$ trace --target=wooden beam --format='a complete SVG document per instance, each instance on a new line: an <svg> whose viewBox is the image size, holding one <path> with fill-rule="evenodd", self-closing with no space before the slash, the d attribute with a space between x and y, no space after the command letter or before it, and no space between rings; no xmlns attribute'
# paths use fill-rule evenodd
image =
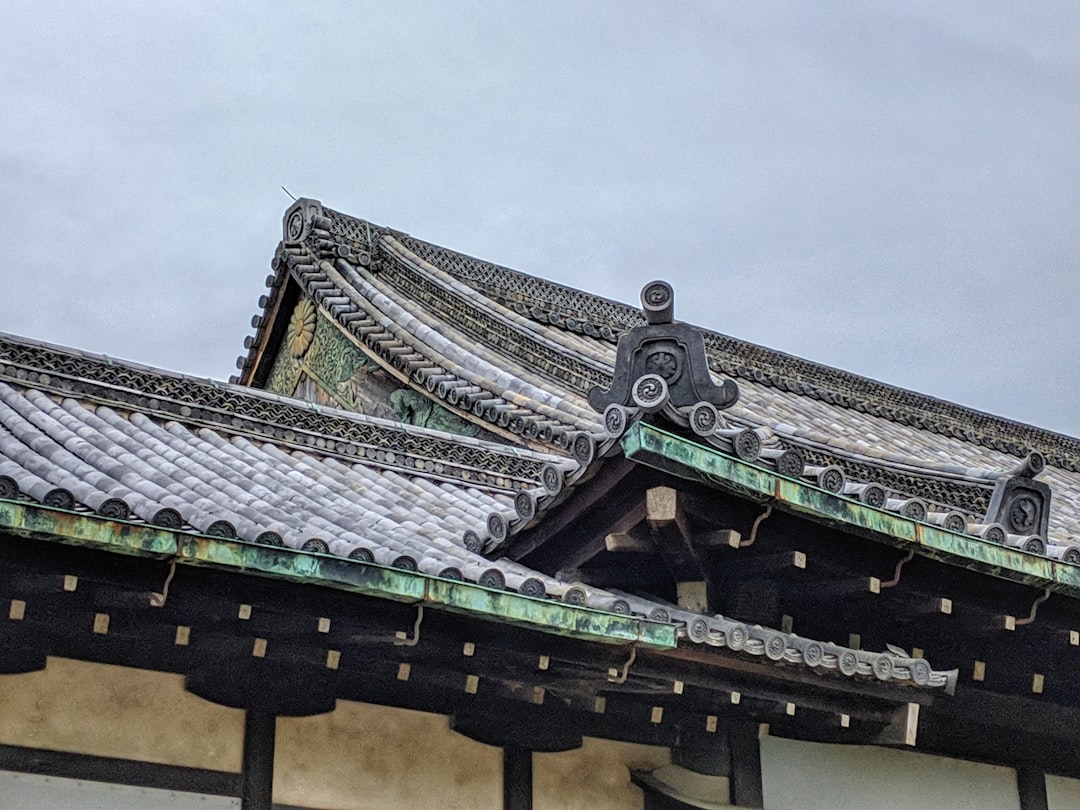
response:
<svg viewBox="0 0 1080 810"><path fill-rule="evenodd" d="M610 500L609 495L614 492L628 475L640 467L624 458L608 460L598 475L574 489L570 498L554 514L548 514L539 525L516 538L507 555L519 560L537 550L549 540L562 534L566 528L580 517L589 513L597 504Z"/></svg>
<svg viewBox="0 0 1080 810"><path fill-rule="evenodd" d="M889 745L904 745L912 747L916 746L919 721L920 707L918 703L907 703L897 708L890 723L882 730L877 740L878 744Z"/></svg>
<svg viewBox="0 0 1080 810"><path fill-rule="evenodd" d="M240 796L240 773L145 762L133 760L0 744L0 770L79 780L95 781L121 785L222 796Z"/></svg>
<svg viewBox="0 0 1080 810"><path fill-rule="evenodd" d="M706 549L731 548L738 548L742 540L742 536L739 531L732 529L718 529L696 533L694 537L694 542L698 547Z"/></svg>
<svg viewBox="0 0 1080 810"><path fill-rule="evenodd" d="M705 567L692 542L687 520L680 502L680 493L671 487L659 486L646 490L646 520L651 530L654 543L677 582L698 581L702 582L706 580Z"/></svg>
<svg viewBox="0 0 1080 810"><path fill-rule="evenodd" d="M709 733L703 729L696 732L684 732L678 745L671 751L673 763L697 773L713 776L731 777L731 753L727 733Z"/></svg>
<svg viewBox="0 0 1080 810"><path fill-rule="evenodd" d="M605 550L609 552L652 553L656 553L657 549L650 532L642 525L638 524L627 531L615 533L610 533L605 536Z"/></svg>
<svg viewBox="0 0 1080 810"><path fill-rule="evenodd" d="M562 569L579 567L605 550L605 539L608 534L626 532L645 519L645 504L640 486L623 475L615 483L621 485L600 502L588 498L584 504L573 501L563 508L573 511L573 519L565 522L561 531L553 536L547 536L547 524L552 518L561 523L565 520L562 513L553 515L520 540L516 540L508 550L508 556L538 570L552 572Z"/></svg>
<svg viewBox="0 0 1080 810"><path fill-rule="evenodd" d="M786 550L773 553L760 553L746 559L726 557L723 569L725 576L742 580L765 577L774 578L779 575L787 575L805 571L807 567L807 554L798 550Z"/></svg>
<svg viewBox="0 0 1080 810"><path fill-rule="evenodd" d="M783 595L788 600L808 601L816 604L822 601L830 601L842 598L855 598L867 595L875 595L880 593L880 581L872 577L852 577L841 579L825 579L802 583L785 587Z"/></svg>
<svg viewBox="0 0 1080 810"><path fill-rule="evenodd" d="M560 577L569 581L579 581L595 587L634 591L640 589L651 592L656 587L665 588L670 585L670 576L656 554L648 555L624 555L622 559L627 560L622 564L615 564L600 566L591 565L576 569L561 569Z"/></svg>
<svg viewBox="0 0 1080 810"><path fill-rule="evenodd" d="M464 706L460 704L450 717L450 728L454 731L486 745L499 746L506 750L516 748L525 754L534 751L557 752L579 749L582 744L581 726L568 711L548 710L534 704L521 704L514 706L504 702L492 707L490 699L486 705Z"/></svg>

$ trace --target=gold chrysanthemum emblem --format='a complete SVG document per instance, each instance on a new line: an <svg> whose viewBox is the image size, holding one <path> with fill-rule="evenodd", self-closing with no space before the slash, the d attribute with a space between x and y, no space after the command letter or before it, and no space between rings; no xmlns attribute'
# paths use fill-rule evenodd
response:
<svg viewBox="0 0 1080 810"><path fill-rule="evenodd" d="M299 358L304 354L310 345L314 336L316 321L316 313L314 305L310 299L303 298L298 302L292 313L288 329L288 343L290 354L294 357Z"/></svg>

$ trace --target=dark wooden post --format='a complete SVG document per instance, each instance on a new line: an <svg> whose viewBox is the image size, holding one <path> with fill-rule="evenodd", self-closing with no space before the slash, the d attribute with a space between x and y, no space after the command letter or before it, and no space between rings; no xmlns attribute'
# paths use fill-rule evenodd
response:
<svg viewBox="0 0 1080 810"><path fill-rule="evenodd" d="M1021 810L1048 810L1048 799L1046 787L1045 775L1041 770L1028 766L1021 766L1016 769L1017 784Z"/></svg>
<svg viewBox="0 0 1080 810"><path fill-rule="evenodd" d="M504 810L532 810L532 751L514 746L505 746L503 752Z"/></svg>
<svg viewBox="0 0 1080 810"><path fill-rule="evenodd" d="M728 737L731 754L731 800L734 805L750 808L764 808L760 751L760 744L756 727L750 725L733 729Z"/></svg>
<svg viewBox="0 0 1080 810"><path fill-rule="evenodd" d="M272 713L258 710L248 710L245 715L242 772L242 783L241 806L242 810L271 810L272 806L273 771L275 746L276 718Z"/></svg>

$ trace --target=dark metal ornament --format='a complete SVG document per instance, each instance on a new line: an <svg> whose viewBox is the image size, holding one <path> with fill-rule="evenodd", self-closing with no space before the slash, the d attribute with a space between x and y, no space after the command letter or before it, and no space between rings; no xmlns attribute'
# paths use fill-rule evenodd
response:
<svg viewBox="0 0 1080 810"><path fill-rule="evenodd" d="M736 384L729 379L718 387L710 377L702 333L688 324L673 322L674 294L670 285L662 281L655 281L645 285L641 295L642 307L647 323L630 329L619 338L614 377L610 390L595 385L588 393L589 404L600 413L610 405L636 406L646 410L657 410L667 402L676 407L690 407L702 402L711 404L720 409L728 408L737 401L739 392Z"/></svg>
<svg viewBox="0 0 1080 810"><path fill-rule="evenodd" d="M1051 489L1045 482L1034 480L1034 476L1042 472L1045 467L1045 460L1041 453L1031 452L1020 464L997 479L986 514L986 522L1002 523L1012 534L1048 536Z"/></svg>

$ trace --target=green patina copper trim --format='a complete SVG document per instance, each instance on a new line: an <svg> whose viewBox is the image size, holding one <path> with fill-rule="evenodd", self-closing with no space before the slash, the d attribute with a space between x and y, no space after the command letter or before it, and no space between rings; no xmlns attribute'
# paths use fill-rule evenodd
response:
<svg viewBox="0 0 1080 810"><path fill-rule="evenodd" d="M970 536L957 534L833 494L806 482L791 479L638 421L628 429L622 440L623 451L628 458L684 478L701 481L753 500L773 503L779 508L883 542L906 548L913 545L919 554L986 574L1080 598L1080 567L1060 562L1013 548L992 544Z"/></svg>
<svg viewBox="0 0 1080 810"><path fill-rule="evenodd" d="M673 625L551 601L338 557L168 530L150 526L43 507L23 502L0 500L0 531L19 536L132 555L177 560L183 564L207 565L239 572L324 586L375 597L434 606L460 613L585 640L619 644L634 643L657 649L675 648L677 636Z"/></svg>

